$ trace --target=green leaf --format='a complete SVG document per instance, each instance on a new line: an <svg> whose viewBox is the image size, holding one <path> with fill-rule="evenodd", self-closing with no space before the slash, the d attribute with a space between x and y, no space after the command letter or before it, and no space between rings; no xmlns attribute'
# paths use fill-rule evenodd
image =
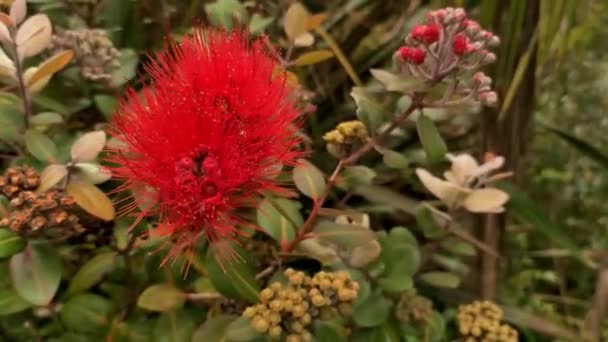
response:
<svg viewBox="0 0 608 342"><path fill-rule="evenodd" d="M293 179L298 190L313 200L318 200L322 196L326 186L324 175L319 169L308 161L300 159L293 171Z"/></svg>
<svg viewBox="0 0 608 342"><path fill-rule="evenodd" d="M357 342L361 341L362 342L372 341L377 342L399 342L403 341L400 337L398 332L393 326L392 322L388 321L382 325L365 331L357 336L353 341ZM406 342L411 342L410 340L406 340Z"/></svg>
<svg viewBox="0 0 608 342"><path fill-rule="evenodd" d="M246 251L232 243L224 241L220 241L210 246L206 260L207 269L211 280L216 290L229 298L241 298L253 303L258 301L259 284L257 284L255 277L255 269L250 256ZM238 257L236 259L228 259L224 253L237 253ZM235 252L228 252L231 250Z"/></svg>
<svg viewBox="0 0 608 342"><path fill-rule="evenodd" d="M33 304L41 306L49 304L57 291L60 283L62 272L62 265L61 260L55 249L47 243L40 242L38 243L31 242L26 247L24 251L18 254L13 255L10 260L10 274L13 285L19 296Z"/></svg>
<svg viewBox="0 0 608 342"><path fill-rule="evenodd" d="M271 17L273 16L267 17L263 17L259 14L258 13L254 13L251 18L248 26L249 28L250 33L255 34L264 32L267 27L274 22L275 18Z"/></svg>
<svg viewBox="0 0 608 342"><path fill-rule="evenodd" d="M245 317L241 316L229 324L227 330L226 337L228 341L235 342L242 342L251 341L263 336L259 333L253 329L249 320Z"/></svg>
<svg viewBox="0 0 608 342"><path fill-rule="evenodd" d="M93 99L96 106L99 111L103 114L106 119L110 119L114 113L118 105L118 101L115 96L106 95L100 94L102 95L95 95Z"/></svg>
<svg viewBox="0 0 608 342"><path fill-rule="evenodd" d="M320 222L315 226L314 231L315 237L322 241L327 241L337 245L343 248L350 249L363 245L377 238L374 232L368 228L363 226L352 224L340 224L325 220Z"/></svg>
<svg viewBox="0 0 608 342"><path fill-rule="evenodd" d="M467 242L457 238L453 237L449 237L441 242L441 247L446 250L454 254L466 256L476 256L477 252L474 246Z"/></svg>
<svg viewBox="0 0 608 342"><path fill-rule="evenodd" d="M52 112L44 112L35 115L30 118L30 124L35 125L42 126L46 126L63 123L64 119L63 118L60 114Z"/></svg>
<svg viewBox="0 0 608 342"><path fill-rule="evenodd" d="M154 328L154 342L191 342L192 335L196 324L192 315L182 310L176 312L170 311L165 313L158 318Z"/></svg>
<svg viewBox="0 0 608 342"><path fill-rule="evenodd" d="M65 303L61 311L61 317L62 321L69 330L85 333L89 333L100 332L104 330L109 326L111 305L110 301L103 297L91 294L81 294L70 299Z"/></svg>
<svg viewBox="0 0 608 342"><path fill-rule="evenodd" d="M419 79L412 76L408 76L401 74L394 74L381 69L371 69L370 71L373 77L383 84L387 91L402 92L408 92L420 90L424 89L426 86L425 82Z"/></svg>
<svg viewBox="0 0 608 342"><path fill-rule="evenodd" d="M267 198L259 205L257 212L257 224L269 235L281 244L291 241L295 236L295 231L304 223L302 216L299 211L299 203L286 199L281 198L273 199Z"/></svg>
<svg viewBox="0 0 608 342"><path fill-rule="evenodd" d="M345 186L351 187L359 185L371 185L373 180L377 175L375 171L369 167L356 165L357 166L350 166L345 168L341 176L342 179L346 182Z"/></svg>
<svg viewBox="0 0 608 342"><path fill-rule="evenodd" d="M305 66L319 63L331 58L334 56L333 52L330 50L318 50L314 51L311 51L304 53L297 58L293 63L297 66Z"/></svg>
<svg viewBox="0 0 608 342"><path fill-rule="evenodd" d="M392 307L392 302L383 296L381 291L377 291L369 296L366 300L359 303L355 308L353 316L354 321L361 327L372 327L382 325L389 317Z"/></svg>
<svg viewBox="0 0 608 342"><path fill-rule="evenodd" d="M44 134L31 129L26 131L25 135L25 139L27 150L37 159L44 162L52 162L56 160L57 148L55 144L49 137Z"/></svg>
<svg viewBox="0 0 608 342"><path fill-rule="evenodd" d="M0 106L0 138L13 142L19 141L21 138L21 131L23 127L24 123L24 115L22 111L17 108L17 105L13 105L8 103L2 103Z"/></svg>
<svg viewBox="0 0 608 342"><path fill-rule="evenodd" d="M388 149L380 147L375 147L383 156L383 161L388 167L396 169L406 169L409 165L409 160L401 153Z"/></svg>
<svg viewBox="0 0 608 342"><path fill-rule="evenodd" d="M567 131L557 127L552 126L546 123L540 122L541 126L546 129L553 133L584 155L585 155L595 161L603 167L608 169L608 155L603 152L598 148L594 146L582 139Z"/></svg>
<svg viewBox="0 0 608 342"><path fill-rule="evenodd" d="M392 239L401 243L404 243L416 246L418 245L418 242L416 238L409 229L408 229L404 227L398 226L392 228L389 233L391 239Z"/></svg>
<svg viewBox="0 0 608 342"><path fill-rule="evenodd" d="M351 93L357 107L356 113L358 118L365 124L371 134L375 134L384 121L382 114L383 110L373 99L369 97L361 87L353 87Z"/></svg>
<svg viewBox="0 0 608 342"><path fill-rule="evenodd" d="M447 147L438 130L434 123L430 118L423 114L421 114L416 123L418 135L427 157L428 162L431 164L435 164L444 161L446 153L448 152Z"/></svg>
<svg viewBox="0 0 608 342"><path fill-rule="evenodd" d="M15 254L20 252L24 249L25 245L25 241L19 236L9 229L0 229L0 258L4 258L9 257Z"/></svg>
<svg viewBox="0 0 608 342"><path fill-rule="evenodd" d="M58 113L64 116L66 116L74 112L73 110L67 106L50 97L40 94L35 94L33 97L33 102L37 105L45 109L46 110Z"/></svg>
<svg viewBox="0 0 608 342"><path fill-rule="evenodd" d="M457 288L460 284L460 277L450 272L432 271L433 272L428 272L420 275L420 278L427 283L433 286L441 288Z"/></svg>
<svg viewBox="0 0 608 342"><path fill-rule="evenodd" d="M239 317L231 315L220 314L222 315L215 316L208 319L201 325L199 327L195 332L192 339L192 342L223 342L227 340L225 336L228 330L228 326Z"/></svg>
<svg viewBox="0 0 608 342"><path fill-rule="evenodd" d="M178 309L182 307L185 301L185 294L180 290L169 284L158 284L147 287L141 294L138 299L137 304L139 307L150 311L157 311L161 312Z"/></svg>
<svg viewBox="0 0 608 342"><path fill-rule="evenodd" d="M68 296L87 290L98 283L109 273L116 267L117 257L117 253L112 251L99 254L92 258L81 267L71 280L70 284L67 291Z"/></svg>
<svg viewBox="0 0 608 342"><path fill-rule="evenodd" d="M515 216L520 221L531 225L539 232L558 245L573 250L578 250L577 243L571 238L571 234L563 227L550 221L539 207L521 190L512 184L506 183L501 183L500 188L510 194L510 199L507 205L508 212Z"/></svg>
<svg viewBox="0 0 608 342"><path fill-rule="evenodd" d="M396 239L391 236L387 236L379 239L382 245L381 259L386 268L378 282L382 289L389 292L397 293L413 287L412 277L417 270L421 262L421 257L417 245Z"/></svg>
<svg viewBox="0 0 608 342"><path fill-rule="evenodd" d="M0 291L0 316L10 315L16 313L21 312L31 307L31 304L20 297L14 289L10 288L2 288Z"/></svg>
<svg viewBox="0 0 608 342"><path fill-rule="evenodd" d="M136 70L139 60L138 54L132 49L120 49L120 55L118 59L120 67L112 73L112 83L114 86L119 87L123 85L130 80L134 78L136 74ZM122 0L121 3L125 3Z"/></svg>
<svg viewBox="0 0 608 342"><path fill-rule="evenodd" d="M442 229L437 221L436 217L431 210L426 207L421 205L417 209L414 213L416 221L418 226L422 231L425 237L432 239L440 238L444 236L448 233L443 229Z"/></svg>
<svg viewBox="0 0 608 342"><path fill-rule="evenodd" d="M237 21L244 21L248 13L242 3L237 0L216 0L215 2L205 5L205 10L209 16L213 25L216 26L220 26L229 29L233 27L233 18L237 19Z"/></svg>
<svg viewBox="0 0 608 342"><path fill-rule="evenodd" d="M410 214L414 214L419 205L419 203L413 199L407 197L385 186L367 185L359 185L352 190L356 194L366 198L369 202L386 205L393 208L398 209Z"/></svg>
<svg viewBox="0 0 608 342"><path fill-rule="evenodd" d="M344 342L348 341L347 335L343 325L335 321L315 320L313 328L314 330L314 336L316 337L316 341L321 342Z"/></svg>

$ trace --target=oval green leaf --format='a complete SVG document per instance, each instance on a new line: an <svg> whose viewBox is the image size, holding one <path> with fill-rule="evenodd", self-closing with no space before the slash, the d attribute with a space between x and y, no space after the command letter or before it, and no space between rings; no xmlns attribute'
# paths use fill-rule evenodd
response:
<svg viewBox="0 0 608 342"><path fill-rule="evenodd" d="M117 259L117 252L105 252L97 255L84 264L73 277L66 294L70 295L87 290L98 283L110 272L115 268Z"/></svg>
<svg viewBox="0 0 608 342"><path fill-rule="evenodd" d="M316 200L322 196L325 189L326 185L323 173L315 166L308 161L302 159L298 161L298 165L293 169L293 179L299 191L311 199Z"/></svg>
<svg viewBox="0 0 608 342"><path fill-rule="evenodd" d="M246 251L232 243L224 241L214 243L210 247L206 259L206 264L210 279L217 291L230 298L244 299L252 303L258 302L259 285L256 281L255 276L255 269L250 256ZM229 258L226 253L236 253L239 255L234 258Z"/></svg>
<svg viewBox="0 0 608 342"><path fill-rule="evenodd" d="M19 297L17 293L14 289L8 288L2 288L0 291L0 316L9 315L24 311L32 306L30 303Z"/></svg>
<svg viewBox="0 0 608 342"><path fill-rule="evenodd" d="M182 291L168 284L158 284L147 287L141 294L138 299L137 304L139 307L150 311L156 311L161 312L178 309L182 307L185 301L185 296Z"/></svg>
<svg viewBox="0 0 608 342"><path fill-rule="evenodd" d="M453 273L447 272L433 271L435 272L428 272L421 275L420 276L421 279L430 285L440 288L457 288L460 284L461 281L459 277Z"/></svg>
<svg viewBox="0 0 608 342"><path fill-rule="evenodd" d="M192 338L192 342L222 342L226 341L226 335L228 326L239 317L235 316L222 314L208 319L196 330Z"/></svg>
<svg viewBox="0 0 608 342"><path fill-rule="evenodd" d="M61 320L69 330L85 333L93 333L102 331L107 328L110 322L110 315L111 305L110 301L103 297L91 294L82 294L72 298L65 303L61 311Z"/></svg>
<svg viewBox="0 0 608 342"><path fill-rule="evenodd" d="M331 50L317 50L308 52L307 52L299 56L293 63L297 66L305 66L319 63L328 59L332 58L334 55Z"/></svg>
<svg viewBox="0 0 608 342"><path fill-rule="evenodd" d="M373 327L381 325L388 319L392 308L392 302L386 299L379 290L371 295L365 300L359 303L355 308L353 316L355 322L361 327Z"/></svg>
<svg viewBox="0 0 608 342"><path fill-rule="evenodd" d="M20 252L24 249L25 245L25 241L19 236L9 229L0 229L0 258L6 258Z"/></svg>
<svg viewBox="0 0 608 342"><path fill-rule="evenodd" d="M10 275L13 286L20 297L35 305L43 306L49 304L55 295L60 283L62 272L62 264L59 256L52 246L41 242L39 243L29 243L23 252L13 255L10 260Z"/></svg>
<svg viewBox="0 0 608 342"><path fill-rule="evenodd" d="M416 126L419 138L426 154L428 162L431 164L435 164L444 161L446 153L448 152L447 147L435 124L428 116L421 114L416 122Z"/></svg>
<svg viewBox="0 0 608 342"><path fill-rule="evenodd" d="M227 329L226 336L227 340L235 342L242 342L251 341L263 336L255 330L254 330L249 320L245 317L241 316L229 324Z"/></svg>
<svg viewBox="0 0 608 342"><path fill-rule="evenodd" d="M57 148L55 144L49 137L44 134L31 129L26 131L25 136L26 147L29 152L37 159L44 162L52 162L56 160Z"/></svg>
<svg viewBox="0 0 608 342"><path fill-rule="evenodd" d="M257 224L269 235L281 244L291 241L295 236L295 232L303 223L303 219L298 207L298 203L287 199L279 198L266 198L259 206L257 212Z"/></svg>

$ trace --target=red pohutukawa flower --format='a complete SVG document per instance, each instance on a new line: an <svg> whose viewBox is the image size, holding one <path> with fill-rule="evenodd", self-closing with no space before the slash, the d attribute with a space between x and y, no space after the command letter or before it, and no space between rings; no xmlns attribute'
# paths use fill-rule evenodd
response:
<svg viewBox="0 0 608 342"><path fill-rule="evenodd" d="M212 243L224 240L232 240L239 231L239 226L248 225L234 211L238 209L255 207L260 194L270 192L285 194L289 193L277 179L283 165L292 165L301 154L296 148L300 141L296 135L299 113L291 87L287 84L285 74L262 38L251 42L246 31L231 32L197 29L193 35L171 45L165 52L159 53L146 70L152 78L152 84L144 90L141 97L131 90L112 122L111 133L125 145L110 152L110 158L117 178L124 180L124 189L151 194L156 204L153 209L140 210L137 214L139 219L152 215L159 215L159 226L153 233L173 236L175 245L168 256L175 256L185 249L191 248L202 235ZM131 204L126 210L134 209L136 205ZM155 191L140 191L151 188Z"/></svg>

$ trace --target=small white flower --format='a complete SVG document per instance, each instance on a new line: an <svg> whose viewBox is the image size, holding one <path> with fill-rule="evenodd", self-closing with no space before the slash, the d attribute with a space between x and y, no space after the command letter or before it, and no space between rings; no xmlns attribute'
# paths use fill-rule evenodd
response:
<svg viewBox="0 0 608 342"><path fill-rule="evenodd" d="M509 198L508 194L499 189L491 187L483 187L488 176L492 172L501 168L505 161L503 157L498 156L480 165L473 157L468 154L464 154L456 155L448 154L446 158L452 162L451 169L444 173L445 180L434 176L426 170L421 168L416 169L416 174L423 184L432 194L443 202L450 208L456 208L463 207L467 210L474 213L499 213L504 211L504 206Z"/></svg>

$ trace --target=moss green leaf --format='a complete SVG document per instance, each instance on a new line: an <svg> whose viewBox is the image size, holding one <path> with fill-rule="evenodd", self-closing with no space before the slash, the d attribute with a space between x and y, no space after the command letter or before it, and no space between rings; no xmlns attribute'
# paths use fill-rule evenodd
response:
<svg viewBox="0 0 608 342"><path fill-rule="evenodd" d="M180 290L169 284L156 284L146 288L140 295L137 302L138 307L146 310L162 312L181 308L185 301L185 294Z"/></svg>
<svg viewBox="0 0 608 342"><path fill-rule="evenodd" d="M293 179L298 190L313 200L319 199L322 195L326 186L324 175L318 168L308 161L302 159L298 161L298 165L293 169Z"/></svg>
<svg viewBox="0 0 608 342"><path fill-rule="evenodd" d="M61 311L61 319L63 323L69 330L84 333L95 333L103 331L110 325L110 319L109 315L111 310L111 304L109 300L98 295L88 294L82 294L72 298L65 303Z"/></svg>
<svg viewBox="0 0 608 342"><path fill-rule="evenodd" d="M416 123L416 126L419 138L426 154L428 162L432 164L438 163L444 160L447 152L447 147L434 122L426 115L420 115Z"/></svg>
<svg viewBox="0 0 608 342"><path fill-rule="evenodd" d="M44 162L52 162L56 160L57 152L57 148L55 144L49 137L42 133L35 130L26 130L25 137L26 147L29 152L37 159Z"/></svg>
<svg viewBox="0 0 608 342"><path fill-rule="evenodd" d="M49 304L57 292L60 282L63 269L61 259L53 247L46 243L36 243L30 242L21 253L13 255L10 260L10 275L12 283L19 296L31 303L40 306Z"/></svg>
<svg viewBox="0 0 608 342"><path fill-rule="evenodd" d="M72 295L87 290L98 283L109 273L116 267L118 253L112 251L99 254L87 261L76 273L71 280L67 292L68 295Z"/></svg>
<svg viewBox="0 0 608 342"><path fill-rule="evenodd" d="M15 254L20 252L24 249L25 245L25 241L19 236L9 229L0 228L0 258L4 258L9 257Z"/></svg>
<svg viewBox="0 0 608 342"><path fill-rule="evenodd" d="M244 299L252 303L258 302L259 285L256 281L255 276L255 269L250 256L246 251L232 243L225 241L221 241L215 243L210 246L206 259L206 264L209 276L216 290L226 296L230 298ZM227 257L226 253L230 251L239 255L234 258Z"/></svg>

